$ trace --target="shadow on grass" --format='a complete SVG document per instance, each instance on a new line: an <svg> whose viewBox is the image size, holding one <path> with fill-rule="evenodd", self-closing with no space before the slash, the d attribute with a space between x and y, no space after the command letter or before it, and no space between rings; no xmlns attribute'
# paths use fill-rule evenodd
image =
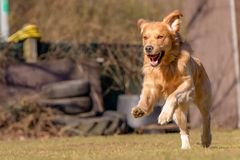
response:
<svg viewBox="0 0 240 160"><path fill-rule="evenodd" d="M240 145L228 145L222 146L224 145L220 146L222 145L212 145L207 149L212 149L216 150L220 149L218 150L223 149L240 149ZM196 143L197 145L202 146L201 143Z"/></svg>
<svg viewBox="0 0 240 160"><path fill-rule="evenodd" d="M210 146L210 149L216 149L214 150L221 149L240 149L240 146L233 146L229 145L231 146Z"/></svg>

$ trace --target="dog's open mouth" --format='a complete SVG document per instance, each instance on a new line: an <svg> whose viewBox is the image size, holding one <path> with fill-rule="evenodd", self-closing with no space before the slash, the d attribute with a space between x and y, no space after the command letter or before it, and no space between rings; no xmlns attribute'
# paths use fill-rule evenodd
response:
<svg viewBox="0 0 240 160"><path fill-rule="evenodd" d="M153 55L147 55L150 60L150 62L151 66L156 67L161 61L165 53L165 51L161 51L160 53Z"/></svg>

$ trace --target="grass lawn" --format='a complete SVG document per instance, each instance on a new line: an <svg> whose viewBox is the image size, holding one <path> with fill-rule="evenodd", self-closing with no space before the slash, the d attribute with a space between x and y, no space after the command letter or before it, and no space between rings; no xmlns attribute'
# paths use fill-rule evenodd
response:
<svg viewBox="0 0 240 160"><path fill-rule="evenodd" d="M195 160L210 160L214 159L219 160L240 160L240 130L236 130L234 131L217 131L213 132L213 143L209 149L203 149L200 145L200 131L191 131L191 141L192 149L187 151L180 150L180 141L178 133L170 134L138 135L105 136L93 137L85 137L63 138L56 138L41 140L6 141L0 141L0 160L10 160L14 159L21 160L33 160L37 159L42 160L59 160L64 159L69 160L73 159L80 160L159 160L163 159L170 160L186 160L190 159Z"/></svg>

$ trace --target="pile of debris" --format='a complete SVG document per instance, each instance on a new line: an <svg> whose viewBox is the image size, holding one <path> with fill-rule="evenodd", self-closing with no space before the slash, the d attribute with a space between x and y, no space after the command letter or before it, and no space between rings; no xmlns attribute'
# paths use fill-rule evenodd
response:
<svg viewBox="0 0 240 160"><path fill-rule="evenodd" d="M88 135L104 135L119 134L127 132L128 128L124 116L114 111L104 111L103 102L98 64L90 62L79 62L64 58L64 59L45 60L34 63L13 63L1 66L0 101L0 138L31 138L42 137Z"/></svg>
<svg viewBox="0 0 240 160"><path fill-rule="evenodd" d="M80 114L72 115L68 115L56 109L51 108L50 106L46 106L40 105L31 101L36 100L34 97L27 97L31 99L19 101L0 110L0 135L1 139L14 139L37 138L47 138L51 137L72 136L76 136L83 135L81 136L98 135L106 135L121 134L127 132L127 127L124 116L123 116L116 112L112 111L108 111L104 112L101 116L84 117Z"/></svg>

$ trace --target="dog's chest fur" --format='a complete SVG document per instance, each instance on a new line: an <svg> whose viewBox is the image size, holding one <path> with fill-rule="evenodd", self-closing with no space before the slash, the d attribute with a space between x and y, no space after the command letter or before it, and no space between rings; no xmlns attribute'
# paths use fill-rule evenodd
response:
<svg viewBox="0 0 240 160"><path fill-rule="evenodd" d="M148 83L152 83L157 90L159 91L159 95L162 95L164 99L168 97L182 82L181 75L181 73L178 68L176 62L173 62L173 63L166 66L162 66L154 68L151 68L145 69L145 81L148 81Z"/></svg>

